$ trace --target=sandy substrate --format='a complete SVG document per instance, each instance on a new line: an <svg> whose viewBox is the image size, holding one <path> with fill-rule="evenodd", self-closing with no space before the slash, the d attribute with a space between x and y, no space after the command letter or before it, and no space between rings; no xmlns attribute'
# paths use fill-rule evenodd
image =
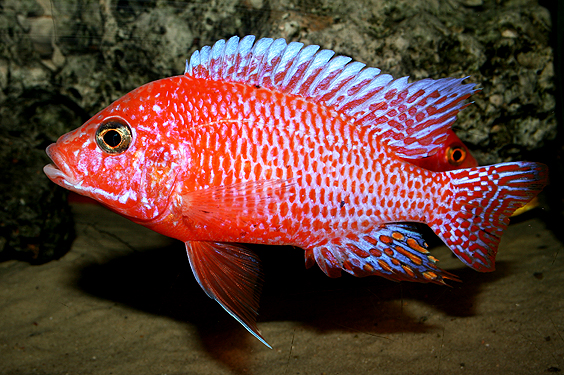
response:
<svg viewBox="0 0 564 375"><path fill-rule="evenodd" d="M192 276L182 244L161 236L94 205L74 205L78 236L71 251L60 260L36 267L18 261L0 262L0 374L364 374L542 374L564 370L564 248L541 218L532 216L511 225L502 240L495 273L484 274L465 268L442 244L432 249L441 266L459 276L463 283L452 283L452 288L434 285L392 282L376 277L359 279L347 276L330 280L317 268L304 270L302 250L283 247L258 248L265 272L265 286L262 294L259 327L273 350L267 348L249 334L201 290Z"/></svg>

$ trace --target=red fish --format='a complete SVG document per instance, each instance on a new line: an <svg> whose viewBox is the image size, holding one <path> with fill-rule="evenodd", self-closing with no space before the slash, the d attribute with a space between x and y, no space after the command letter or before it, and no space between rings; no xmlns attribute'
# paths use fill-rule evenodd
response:
<svg viewBox="0 0 564 375"><path fill-rule="evenodd" d="M239 243L284 244L304 248L307 266L317 263L328 276L337 277L344 271L357 276L378 275L394 280L442 283L457 277L437 267L422 237L409 222L426 223L465 264L479 271L492 271L500 238L512 212L533 198L546 184L547 167L534 162L515 162L451 171L437 172L415 165L442 150L457 114L475 87L453 78L408 82L407 77L398 79L333 52L300 43L250 37L234 37L193 53L184 74L145 84L114 102L79 128L67 134L46 149L53 162L43 169L52 181L69 190L93 198L135 222L185 242L190 265L202 289L265 345L256 325L260 269L256 256Z"/></svg>
<svg viewBox="0 0 564 375"><path fill-rule="evenodd" d="M472 155L467 147L452 130L448 130L446 139L443 145L437 149L436 153L428 157L416 159L411 159L410 162L423 168L438 172L477 167L478 165L476 160Z"/></svg>

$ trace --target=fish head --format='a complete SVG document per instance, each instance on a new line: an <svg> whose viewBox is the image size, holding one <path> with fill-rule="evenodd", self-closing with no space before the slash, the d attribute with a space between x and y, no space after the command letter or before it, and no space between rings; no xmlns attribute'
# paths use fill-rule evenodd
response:
<svg viewBox="0 0 564 375"><path fill-rule="evenodd" d="M178 141L178 126L167 110L166 95L158 90L164 83L156 81L136 89L113 103L78 128L60 137L57 142L47 147L46 152L53 162L44 167L45 174L55 183L69 190L94 199L115 211L137 221L153 220L165 212L170 203L177 184L176 180L182 164L182 143Z"/></svg>

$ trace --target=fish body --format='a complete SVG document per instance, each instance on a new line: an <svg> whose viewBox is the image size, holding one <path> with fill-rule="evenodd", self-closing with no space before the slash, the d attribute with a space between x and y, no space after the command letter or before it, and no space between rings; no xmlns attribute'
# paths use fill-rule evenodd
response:
<svg viewBox="0 0 564 375"><path fill-rule="evenodd" d="M318 47L276 40L233 37L197 51L187 63L186 74L149 83L122 97L74 131L63 136L46 150L54 163L43 168L50 179L65 188L94 199L134 221L163 234L185 242L192 271L203 289L264 344L255 323L258 305L259 266L256 256L238 243L254 243L298 246L305 250L306 267L316 263L329 276L338 277L343 270L356 276L379 275L390 279L440 283L457 277L438 268L421 235L410 223L428 224L464 263L479 271L492 271L499 240L512 212L533 198L546 183L546 168L543 164L523 162L440 172L418 166L422 159L435 157L448 142L450 126L475 88L459 79L424 80L408 84L407 78L397 79L327 50L318 51Z"/></svg>

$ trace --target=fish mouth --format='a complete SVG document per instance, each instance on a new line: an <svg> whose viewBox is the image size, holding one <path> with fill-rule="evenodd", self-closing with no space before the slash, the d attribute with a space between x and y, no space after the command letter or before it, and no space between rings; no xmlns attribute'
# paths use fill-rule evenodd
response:
<svg viewBox="0 0 564 375"><path fill-rule="evenodd" d="M53 162L44 166L43 171L51 181L62 187L73 190L76 190L80 182L74 175L72 170L65 160L65 158L61 156L60 150L57 150L57 144L52 144L47 147L46 152L49 157Z"/></svg>

